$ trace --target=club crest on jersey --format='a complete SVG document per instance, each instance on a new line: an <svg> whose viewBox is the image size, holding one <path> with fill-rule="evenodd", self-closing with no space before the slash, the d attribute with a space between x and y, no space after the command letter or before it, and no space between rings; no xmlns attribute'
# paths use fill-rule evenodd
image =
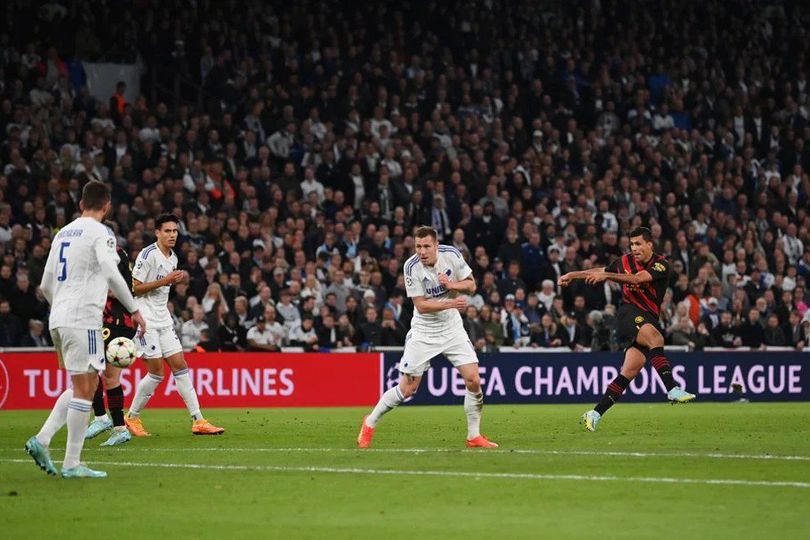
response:
<svg viewBox="0 0 810 540"><path fill-rule="evenodd" d="M634 320L635 324L639 324L643 322L644 321L644 317L642 316L636 316Z"/></svg>

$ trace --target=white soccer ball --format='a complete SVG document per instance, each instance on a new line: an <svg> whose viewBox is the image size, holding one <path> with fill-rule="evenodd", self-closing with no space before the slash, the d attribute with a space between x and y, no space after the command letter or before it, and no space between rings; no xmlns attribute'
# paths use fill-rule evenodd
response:
<svg viewBox="0 0 810 540"><path fill-rule="evenodd" d="M118 337L110 341L106 349L106 356L109 363L118 367L128 367L134 362L137 357L137 350L135 344L131 339L124 337Z"/></svg>

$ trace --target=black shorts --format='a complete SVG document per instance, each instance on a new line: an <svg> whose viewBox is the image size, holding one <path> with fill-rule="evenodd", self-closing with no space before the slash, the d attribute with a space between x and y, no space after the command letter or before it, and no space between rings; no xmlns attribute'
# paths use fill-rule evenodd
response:
<svg viewBox="0 0 810 540"><path fill-rule="evenodd" d="M111 340L120 337L124 337L132 339L135 334L136 330L128 327L111 325L103 327L102 332L102 336L104 341L105 349Z"/></svg>
<svg viewBox="0 0 810 540"><path fill-rule="evenodd" d="M663 336L658 317L647 311L639 308L631 304L625 304L619 307L617 314L617 324L618 336L623 348L628 348L634 344L639 331L644 324L652 324Z"/></svg>

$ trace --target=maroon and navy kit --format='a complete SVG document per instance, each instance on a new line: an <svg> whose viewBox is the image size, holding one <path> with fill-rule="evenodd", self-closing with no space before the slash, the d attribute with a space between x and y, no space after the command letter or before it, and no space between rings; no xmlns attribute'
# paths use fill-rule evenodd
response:
<svg viewBox="0 0 810 540"><path fill-rule="evenodd" d="M654 254L646 264L639 263L631 254L627 254L615 260L606 268L607 272L622 274L636 274L642 271L647 271L652 277L652 281L640 284L622 284L622 303L617 313L618 331L620 338L626 341L626 345L632 345L641 327L645 324L653 324L660 332L659 317L661 304L668 286L671 267L666 258L660 255Z"/></svg>

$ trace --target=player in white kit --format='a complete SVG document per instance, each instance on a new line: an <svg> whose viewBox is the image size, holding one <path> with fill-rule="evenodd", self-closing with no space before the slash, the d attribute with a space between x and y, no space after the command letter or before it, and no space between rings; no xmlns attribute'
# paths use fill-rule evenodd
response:
<svg viewBox="0 0 810 540"><path fill-rule="evenodd" d="M156 242L145 248L138 254L132 274L136 302L149 326L144 334L134 340L147 364L148 374L138 383L135 395L124 421L133 436L150 436L141 423L140 414L158 386L164 379L164 358L171 368L178 391L185 403L193 421L192 433L196 435L214 435L223 433L225 429L210 424L201 413L197 395L190 378L181 343L173 327L173 322L167 306L171 286L186 279L186 273L177 269L178 258L173 250L178 234L178 218L171 214L165 214L158 217L155 222Z"/></svg>
<svg viewBox="0 0 810 540"><path fill-rule="evenodd" d="M406 338L404 351L399 366L401 377L398 385L386 391L370 414L364 418L357 441L360 448L370 448L376 426L381 417L417 392L423 374L430 368L430 359L443 353L463 377L466 387L464 406L468 427L466 446L473 448L493 448L499 446L479 433L483 402L476 352L464 329L459 311L466 308L466 298L456 298L457 293L474 294L476 287L472 271L456 248L438 244L436 231L432 227L422 226L415 233L416 254L405 262L404 271L407 295L413 299L415 309L410 330Z"/></svg>
<svg viewBox="0 0 810 540"><path fill-rule="evenodd" d="M60 230L53 240L42 278L41 289L51 308L49 319L50 331L60 364L70 375L72 386L61 394L40 432L26 442L25 448L39 466L49 474L56 475L57 471L50 457L48 448L55 433L66 424L68 428L66 451L61 475L66 478L102 478L108 476L105 472L92 470L79 463L87 426L87 421L100 372L106 367L102 332L102 315L109 288L113 291L132 316L133 322L144 330L145 324L126 283L117 268L119 257L116 251L116 240L112 231L101 223L111 208L110 189L102 182L90 182L84 186L80 203L82 215Z"/></svg>

